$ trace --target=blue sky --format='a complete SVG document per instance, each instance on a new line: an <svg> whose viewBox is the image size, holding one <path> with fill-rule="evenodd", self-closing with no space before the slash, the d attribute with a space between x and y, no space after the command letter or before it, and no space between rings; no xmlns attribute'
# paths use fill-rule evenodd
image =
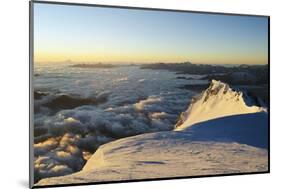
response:
<svg viewBox="0 0 281 189"><path fill-rule="evenodd" d="M268 38L267 17L235 16L177 12L125 9L60 5L35 3L34 16L34 29L35 61L62 61L64 60L96 62L173 62L190 61L195 63L224 64L267 64L267 58Z"/></svg>

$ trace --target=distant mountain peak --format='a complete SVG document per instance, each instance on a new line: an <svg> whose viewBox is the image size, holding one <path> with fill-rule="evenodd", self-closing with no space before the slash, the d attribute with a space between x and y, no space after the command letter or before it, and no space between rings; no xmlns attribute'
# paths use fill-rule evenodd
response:
<svg viewBox="0 0 281 189"><path fill-rule="evenodd" d="M266 111L266 109L256 105L256 101L252 99L242 92L237 90L232 89L229 85L223 82L215 80L212 80L209 87L205 90L199 95L192 99L188 109L185 112L181 113L179 121L176 124L176 130L181 130L186 128L196 123L206 121L217 118L233 115L261 112L262 111Z"/></svg>

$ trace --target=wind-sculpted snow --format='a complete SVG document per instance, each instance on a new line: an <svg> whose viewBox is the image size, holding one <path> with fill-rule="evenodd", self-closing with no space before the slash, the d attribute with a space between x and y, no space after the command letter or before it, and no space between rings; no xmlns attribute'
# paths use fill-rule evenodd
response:
<svg viewBox="0 0 281 189"><path fill-rule="evenodd" d="M256 113L244 114L228 116L214 119L198 123L191 126L181 131L189 135L189 139L193 141L204 141L227 142L236 142L241 144L245 144L257 147L262 148L268 149L268 114L267 112L260 112Z"/></svg>
<svg viewBox="0 0 281 189"><path fill-rule="evenodd" d="M210 86L199 95L192 99L191 103L186 111L182 113L180 118L176 125L176 130L181 130L191 126L195 124L217 118L233 115L246 114L251 113L262 112L266 112L266 109L255 105L253 100L247 96L247 95L240 91L233 90L229 85L219 81L212 80Z"/></svg>
<svg viewBox="0 0 281 189"><path fill-rule="evenodd" d="M35 80L34 104L35 112L34 144L35 164L35 181L52 176L64 175L79 171L100 145L121 138L149 132L165 131L172 130L180 112L183 111L190 98L195 93L177 88L188 81L177 80L175 74L166 71L160 72L145 70L141 70L136 67L124 67L108 69L95 69L75 68L67 66L51 66L43 65L35 68L35 72L38 74ZM75 153L71 152L67 149L60 146L61 141L66 137L70 139L66 142L75 149ZM197 82L197 80L192 80L192 82Z"/></svg>
<svg viewBox="0 0 281 189"><path fill-rule="evenodd" d="M258 172L264 172L268 170L268 161L267 150L253 147L244 144L206 141L192 141L190 137L190 133L182 132L167 131L149 134L144 134L132 137L122 139L102 145L88 161L81 171L67 176L49 178L40 180L37 185L46 185L95 182L114 181L128 180L149 179L173 177L178 177L195 176L237 173Z"/></svg>

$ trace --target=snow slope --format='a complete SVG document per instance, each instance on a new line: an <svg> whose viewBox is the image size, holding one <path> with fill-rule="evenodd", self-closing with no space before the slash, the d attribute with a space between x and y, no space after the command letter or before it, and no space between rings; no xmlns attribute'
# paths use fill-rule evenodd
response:
<svg viewBox="0 0 281 189"><path fill-rule="evenodd" d="M222 174L246 172L256 172L267 171L268 159L267 154L267 150L249 146L244 144L215 142L207 141L189 141L189 133L181 132L170 131L166 132L162 132L139 135L122 139L102 145L88 161L82 171L70 175L43 179L36 185L46 185L61 184L95 182L128 180L160 178L171 177L176 177L217 174Z"/></svg>
<svg viewBox="0 0 281 189"><path fill-rule="evenodd" d="M236 91L230 88L229 85L219 81L213 80L212 81L209 87L199 95L193 99L189 107L186 111L182 113L179 120L176 125L176 130L183 130L192 125L198 123L213 119L232 115L247 114L249 113L264 112L267 110L261 107L255 106L252 100L247 96L241 92Z"/></svg>
<svg viewBox="0 0 281 189"><path fill-rule="evenodd" d="M251 100L240 92L233 91L228 85L213 80L210 87L194 100L188 109L183 115L177 128L173 131L160 132L138 135L121 139L102 145L87 162L81 171L70 175L65 176L48 178L40 180L36 185L46 185L110 181L131 180L176 177L196 176L248 172L268 172L268 115L264 108L251 105Z"/></svg>
<svg viewBox="0 0 281 189"><path fill-rule="evenodd" d="M227 142L235 142L250 145L256 147L268 149L268 114L265 112L259 112L257 113L243 114L223 117L210 120L203 122L198 123L191 126L184 130L178 131L176 132L184 132L189 135L189 140L194 141L204 141Z"/></svg>
<svg viewBox="0 0 281 189"><path fill-rule="evenodd" d="M267 171L268 163L268 132L267 113L263 112L255 113L230 116L215 119L197 124L184 130L152 133L139 135L118 140L102 145L88 161L84 167L80 172L70 175L59 177L46 178L39 181L38 185L47 185L76 183L110 181L157 178L221 174L247 172L260 172Z"/></svg>

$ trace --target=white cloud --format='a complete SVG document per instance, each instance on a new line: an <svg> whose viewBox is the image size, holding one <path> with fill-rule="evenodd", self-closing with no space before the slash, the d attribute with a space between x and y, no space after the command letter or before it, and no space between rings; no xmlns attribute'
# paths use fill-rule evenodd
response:
<svg viewBox="0 0 281 189"><path fill-rule="evenodd" d="M183 80L175 80L175 75L171 73L153 72L147 74L147 70L138 70L137 74L133 71L127 72L126 68L124 72L120 71L116 72L102 72L100 69L98 73L85 72L83 75L74 73L68 79L68 83L63 80L47 83L37 80L35 86L45 89L51 88L53 90L48 91L48 95L40 100L35 100L35 104L40 111L35 114L35 127L41 127L45 129L36 129L38 135L35 139L36 143L34 146L36 159L35 163L38 176L40 178L48 177L54 174L64 174L77 171L82 167L88 158L100 145L123 137L135 135L143 133L167 130L172 130L179 113L185 110L190 96L188 91L179 89L175 86L182 84ZM105 103L98 105L85 105L74 108L58 111L55 115L52 111L42 107L42 104L47 102L62 94L76 94L82 98L109 99ZM52 166L48 166L42 159L44 156ZM56 171L52 170L53 166L57 166Z"/></svg>

